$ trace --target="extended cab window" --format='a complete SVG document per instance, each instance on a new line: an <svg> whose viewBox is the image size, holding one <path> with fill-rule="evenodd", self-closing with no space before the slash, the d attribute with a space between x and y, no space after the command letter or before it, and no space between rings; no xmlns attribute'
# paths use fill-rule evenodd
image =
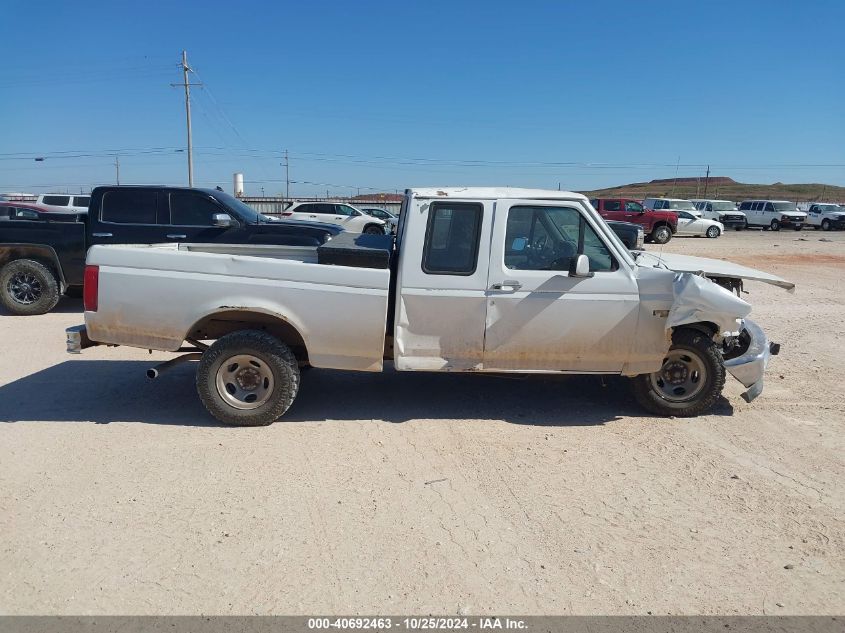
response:
<svg viewBox="0 0 845 633"><path fill-rule="evenodd" d="M157 224L157 194L156 190L132 189L123 189L121 190L107 191L103 197L101 213L101 221L115 223L138 224Z"/></svg>
<svg viewBox="0 0 845 633"><path fill-rule="evenodd" d="M90 196L74 196L74 206L87 208L90 204Z"/></svg>
<svg viewBox="0 0 845 633"><path fill-rule="evenodd" d="M472 275L476 269L483 209L479 203L459 203L433 202L430 206L423 256L422 269L427 274Z"/></svg>
<svg viewBox="0 0 845 633"><path fill-rule="evenodd" d="M188 192L176 192L170 194L171 224L185 226L212 226L212 218L214 214L224 213L223 209L209 197L200 194Z"/></svg>
<svg viewBox="0 0 845 633"><path fill-rule="evenodd" d="M606 246L577 209L566 207L545 207L515 206L510 209L507 220L505 246L505 264L507 268L518 270L568 270L572 259L580 253L588 256L591 271L607 271L616 269L615 261Z"/></svg>

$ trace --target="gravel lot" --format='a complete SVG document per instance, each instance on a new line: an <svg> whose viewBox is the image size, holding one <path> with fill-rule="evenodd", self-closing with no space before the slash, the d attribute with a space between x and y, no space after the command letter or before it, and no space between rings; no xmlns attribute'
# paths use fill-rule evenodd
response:
<svg viewBox="0 0 845 633"><path fill-rule="evenodd" d="M771 365L764 395L749 406L738 397L743 387L731 379L714 414L690 420L649 418L633 403L624 380L580 377L513 379L472 375L356 374L316 370L306 375L300 396L284 421L258 430L220 427L205 413L194 391L192 366L183 366L155 381L145 379L144 368L168 355L130 349L93 349L76 358L64 353L64 327L82 322L80 300L63 300L56 313L28 318L0 315L0 614L488 613L551 614L840 614L845 612L845 370L845 233L730 232L717 240L675 238L665 250L730 259L782 275L798 284L796 294L755 282L747 285L754 317L783 349Z"/></svg>

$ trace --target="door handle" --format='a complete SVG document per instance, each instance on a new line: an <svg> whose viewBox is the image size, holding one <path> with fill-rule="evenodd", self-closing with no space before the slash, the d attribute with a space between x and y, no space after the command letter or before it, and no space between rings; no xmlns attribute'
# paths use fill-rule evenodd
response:
<svg viewBox="0 0 845 633"><path fill-rule="evenodd" d="M166 238L171 239L186 239L188 235L182 234L167 234Z"/></svg>
<svg viewBox="0 0 845 633"><path fill-rule="evenodd" d="M335 216L334 220L335 219L338 220L342 220L345 218L342 216Z"/></svg>
<svg viewBox="0 0 845 633"><path fill-rule="evenodd" d="M309 217L311 218L315 218L318 216L314 215L310 215Z"/></svg>
<svg viewBox="0 0 845 633"><path fill-rule="evenodd" d="M113 233L101 232L96 232L92 234L92 236L98 238L102 238L113 237Z"/></svg>
<svg viewBox="0 0 845 633"><path fill-rule="evenodd" d="M505 280L505 281L498 283L493 284L491 287L492 290L506 290L515 291L519 290L523 286L520 282L513 280Z"/></svg>

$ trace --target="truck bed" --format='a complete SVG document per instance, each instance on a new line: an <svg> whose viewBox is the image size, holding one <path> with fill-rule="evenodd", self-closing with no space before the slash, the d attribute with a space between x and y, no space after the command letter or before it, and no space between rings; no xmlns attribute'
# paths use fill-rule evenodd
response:
<svg viewBox="0 0 845 633"><path fill-rule="evenodd" d="M311 366L376 371L381 370L390 279L390 269L320 264L317 247L211 244L92 246L87 264L99 266L99 303L97 311L85 312L89 338L97 342L176 351L186 338L197 337L209 320L230 321L257 314L264 323L283 322L295 328L304 341Z"/></svg>

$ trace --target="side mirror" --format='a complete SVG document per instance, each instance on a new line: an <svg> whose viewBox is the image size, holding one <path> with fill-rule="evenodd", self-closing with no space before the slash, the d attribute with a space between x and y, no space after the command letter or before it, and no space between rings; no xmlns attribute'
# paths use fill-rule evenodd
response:
<svg viewBox="0 0 845 633"><path fill-rule="evenodd" d="M238 226L238 222L227 213L217 213L212 216L212 225L216 227L224 228L228 228Z"/></svg>
<svg viewBox="0 0 845 633"><path fill-rule="evenodd" d="M587 256L583 254L580 254L575 257L570 259L569 276L579 278L589 278L594 276L594 273L589 271L589 260Z"/></svg>

